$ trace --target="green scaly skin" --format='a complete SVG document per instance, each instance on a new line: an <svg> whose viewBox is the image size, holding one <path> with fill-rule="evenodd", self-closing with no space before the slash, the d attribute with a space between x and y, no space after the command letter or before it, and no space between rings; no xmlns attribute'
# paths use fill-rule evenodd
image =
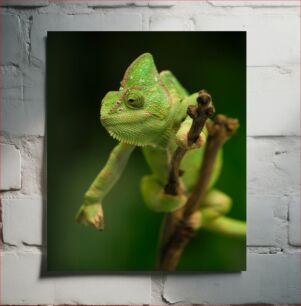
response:
<svg viewBox="0 0 301 306"><path fill-rule="evenodd" d="M174 196L165 194L164 189L168 175L168 168L172 154L177 146L187 146L187 136L192 120L187 114L187 106L196 104L197 93L190 95L188 93L170 71L163 71L159 74L156 68L152 55L146 52L135 59L126 71L118 91L109 91L102 100L100 116L101 122L113 138L117 139L119 143L113 150L105 166L100 172L86 193L83 204L76 215L77 223L91 224L100 230L104 228L102 205L101 204L104 197L110 190L121 175L131 153L136 146L141 147L152 174L141 179L141 191L146 205L152 210L158 212L171 212L183 206L196 181L202 160L204 146L207 136L206 130L201 131L199 144L192 150L188 150L181 163L181 169L185 171L181 178L180 183L184 191L182 195ZM231 207L231 198L219 191L212 188L218 177L222 166L222 152L220 152L216 161L206 199L204 200L202 220L196 225L196 229L202 226L223 233L227 232L231 219L221 220ZM240 228L240 224L235 223L235 235L245 235L245 227ZM217 226L211 225L218 220Z"/></svg>

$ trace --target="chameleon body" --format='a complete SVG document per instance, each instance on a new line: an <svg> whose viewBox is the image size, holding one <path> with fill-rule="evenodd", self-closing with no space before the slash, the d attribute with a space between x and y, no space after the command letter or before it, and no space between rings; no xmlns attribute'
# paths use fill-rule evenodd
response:
<svg viewBox="0 0 301 306"><path fill-rule="evenodd" d="M117 139L119 142L111 153L107 162L85 194L84 201L76 216L78 223L91 224L98 229L104 229L104 217L102 207L103 199L121 175L132 152L135 147L141 147L146 161L151 171L150 175L142 177L140 186L144 201L148 208L156 212L171 212L183 206L192 190L198 176L207 136L206 128L201 132L198 143L194 149L188 151L181 163L182 174L180 181L182 194L175 196L164 193L164 187L167 182L170 161L173 153L177 146L187 146L187 136L192 120L187 114L188 105L196 105L197 93L189 94L170 71L158 72L154 62L153 57L150 53L144 53L134 60L126 71L118 91L109 91L102 100L100 111L100 119L102 124L113 138ZM222 218L227 218L222 216L229 211L232 202L230 197L220 191L212 188L219 175L222 164L222 154L221 150L216 161L206 197L202 204L203 214L207 218L199 222L198 227L202 223L209 228L212 224L211 220L219 219L218 231L224 231Z"/></svg>

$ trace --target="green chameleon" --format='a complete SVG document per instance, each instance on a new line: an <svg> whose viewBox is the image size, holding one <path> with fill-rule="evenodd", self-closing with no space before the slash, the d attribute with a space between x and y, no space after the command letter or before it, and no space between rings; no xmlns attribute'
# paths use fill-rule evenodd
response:
<svg viewBox="0 0 301 306"><path fill-rule="evenodd" d="M127 163L132 152L136 146L141 147L146 161L151 171L150 175L142 177L140 186L144 201L148 208L156 212L171 212L180 208L184 205L196 182L201 164L207 136L206 127L200 134L199 140L192 150L188 151L181 163L181 169L183 173L180 179L181 188L185 191L180 195L169 195L164 192L164 187L167 182L170 161L173 153L177 146L187 147L187 134L193 121L187 114L188 105L196 105L198 93L189 95L172 73L167 70L158 73L152 55L145 52L130 64L126 71L118 91L111 91L106 94L101 103L100 118L102 124L113 138L117 139L119 142L112 151L106 164L97 176L85 194L83 203L76 216L76 222L93 225L97 229L101 231L104 227L104 216L102 206L103 199L112 188L121 175ZM218 178L222 165L222 150L220 150L214 168L207 194L201 206L201 218L196 218L195 228L204 227L219 232L236 236L241 236L245 234L245 224L240 221L234 220L224 216L230 209L232 201L229 196L218 190L212 188Z"/></svg>

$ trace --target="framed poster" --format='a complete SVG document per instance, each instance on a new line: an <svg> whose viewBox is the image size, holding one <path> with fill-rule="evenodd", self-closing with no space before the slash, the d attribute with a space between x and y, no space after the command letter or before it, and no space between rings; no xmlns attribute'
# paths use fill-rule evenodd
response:
<svg viewBox="0 0 301 306"><path fill-rule="evenodd" d="M52 272L99 272L140 271L238 272L246 269L246 44L246 32L47 32L47 167L48 171L47 196L47 271ZM203 183L199 202L189 213L185 212L187 202L195 192L195 188L204 164L210 164L210 159L214 164L206 175L208 183ZM192 104L197 115L211 108L202 126L198 126L200 136L189 145L185 142L195 119L188 109ZM205 154L213 134L211 124L231 134L217 150L216 156ZM176 170L176 192L168 192L173 156L179 146L185 151Z"/></svg>

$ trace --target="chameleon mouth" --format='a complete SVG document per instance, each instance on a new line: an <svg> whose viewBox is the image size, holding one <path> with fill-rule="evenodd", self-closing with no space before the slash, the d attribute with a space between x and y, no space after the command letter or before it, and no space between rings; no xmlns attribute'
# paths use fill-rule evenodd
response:
<svg viewBox="0 0 301 306"><path fill-rule="evenodd" d="M150 127L148 121L145 119L150 117L149 113L146 117L145 113L139 115L139 118L133 117L124 116L118 115L107 117L101 117L101 122L112 138L116 139L118 141L129 144L139 146L143 146L147 145L147 139L143 135Z"/></svg>
<svg viewBox="0 0 301 306"><path fill-rule="evenodd" d="M112 129L107 129L107 130L111 137L120 142L121 142L132 145L139 146L146 146L147 144L142 141L137 139L137 137L133 137L133 135L129 134L122 134L122 135L111 130Z"/></svg>
<svg viewBox="0 0 301 306"><path fill-rule="evenodd" d="M105 127L110 126L114 126L131 125L144 123L147 119L153 116L153 114L143 111L136 111L135 114L129 116L128 114L119 114L112 116L101 116L100 121L101 119L101 122Z"/></svg>
<svg viewBox="0 0 301 306"><path fill-rule="evenodd" d="M140 146L152 145L154 142L155 133L149 133L154 130L154 128L150 119L156 117L158 123L161 124L165 122L162 120L161 115L156 115L144 109L142 110L136 110L130 113L122 113L111 115L105 113L100 115L100 120L102 124L111 136L113 138L121 142L133 145ZM159 116L161 120L158 121Z"/></svg>

